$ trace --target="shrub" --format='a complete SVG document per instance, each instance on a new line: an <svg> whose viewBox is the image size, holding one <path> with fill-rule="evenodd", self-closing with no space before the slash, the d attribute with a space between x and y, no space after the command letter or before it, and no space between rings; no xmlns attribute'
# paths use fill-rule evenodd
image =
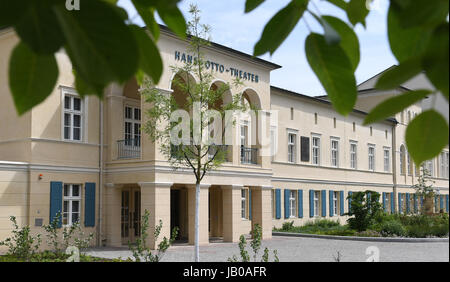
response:
<svg viewBox="0 0 450 282"><path fill-rule="evenodd" d="M282 226L281 230L284 231L290 231L294 229L294 221L290 221L292 222L284 222L282 225Z"/></svg>
<svg viewBox="0 0 450 282"><path fill-rule="evenodd" d="M348 196L348 199L351 200L351 206L350 211L345 215L354 216L347 220L350 228L359 231L359 232L364 231L370 226L375 223L375 219L379 217L383 213L381 203L379 202L380 194L376 192L372 191L367 191L363 192L356 192Z"/></svg>
<svg viewBox="0 0 450 282"><path fill-rule="evenodd" d="M5 239L5 240L0 242L0 246L7 246L8 248L7 254L15 257L19 259L23 259L27 261L32 257L39 248L41 241L41 237L39 233L36 237L31 236L31 231L29 226L19 228L15 216L11 216L10 220L12 223L14 228L12 231L13 236Z"/></svg>
<svg viewBox="0 0 450 282"><path fill-rule="evenodd" d="M404 227L400 221L396 220L391 220L381 223L380 229L380 233L383 237L400 236L402 237L406 235L406 231Z"/></svg>

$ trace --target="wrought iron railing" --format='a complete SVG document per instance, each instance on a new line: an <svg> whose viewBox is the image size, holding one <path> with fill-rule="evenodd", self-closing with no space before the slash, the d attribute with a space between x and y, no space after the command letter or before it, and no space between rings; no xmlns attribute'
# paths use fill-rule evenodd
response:
<svg viewBox="0 0 450 282"><path fill-rule="evenodd" d="M141 154L141 148L140 139L125 139L127 140L123 140L117 141L118 147L118 159L133 159L140 158Z"/></svg>
<svg viewBox="0 0 450 282"><path fill-rule="evenodd" d="M241 146L241 164L257 164L257 157L258 149L256 148L247 148L243 146Z"/></svg>

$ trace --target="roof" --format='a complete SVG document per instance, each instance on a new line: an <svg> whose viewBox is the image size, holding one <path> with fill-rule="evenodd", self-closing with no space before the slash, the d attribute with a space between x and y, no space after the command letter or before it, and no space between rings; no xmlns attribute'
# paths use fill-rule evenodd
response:
<svg viewBox="0 0 450 282"><path fill-rule="evenodd" d="M210 42L211 46L212 46L218 49L238 55L254 61L267 66L273 69L277 69L282 68L282 66L260 58L254 56L223 45L214 42ZM167 33L172 34L170 35L176 36L167 26L159 24L160 29ZM191 35L187 35L188 39L192 37Z"/></svg>
<svg viewBox="0 0 450 282"><path fill-rule="evenodd" d="M303 98L309 100L313 102L321 103L327 105L332 106L332 104L330 101L322 99L315 97L309 96L295 92L281 88L275 86L271 86L271 89L276 90L283 93L294 96L299 98ZM363 115L368 115L368 113L360 110L354 109L351 112ZM384 120L388 122L396 124L399 122L394 118L389 118Z"/></svg>

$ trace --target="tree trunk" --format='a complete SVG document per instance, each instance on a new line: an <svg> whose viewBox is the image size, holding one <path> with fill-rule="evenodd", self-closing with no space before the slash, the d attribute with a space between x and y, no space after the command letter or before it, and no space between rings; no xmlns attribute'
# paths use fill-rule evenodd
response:
<svg viewBox="0 0 450 282"><path fill-rule="evenodd" d="M198 180L196 183L196 187L195 206L195 252L195 262L199 262L199 210L200 190L200 183Z"/></svg>

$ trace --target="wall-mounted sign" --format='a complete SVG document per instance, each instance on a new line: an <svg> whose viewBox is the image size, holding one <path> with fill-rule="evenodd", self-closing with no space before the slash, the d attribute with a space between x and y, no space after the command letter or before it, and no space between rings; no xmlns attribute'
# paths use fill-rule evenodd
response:
<svg viewBox="0 0 450 282"><path fill-rule="evenodd" d="M229 67L219 63L210 60L206 60L205 65L205 69L211 69L212 72L227 73L232 77L237 77L244 80L256 83L260 82L259 81L259 76L253 73L248 72L237 68ZM189 54L178 52L180 51L175 51L175 60L180 61L186 63L192 63L197 59Z"/></svg>

